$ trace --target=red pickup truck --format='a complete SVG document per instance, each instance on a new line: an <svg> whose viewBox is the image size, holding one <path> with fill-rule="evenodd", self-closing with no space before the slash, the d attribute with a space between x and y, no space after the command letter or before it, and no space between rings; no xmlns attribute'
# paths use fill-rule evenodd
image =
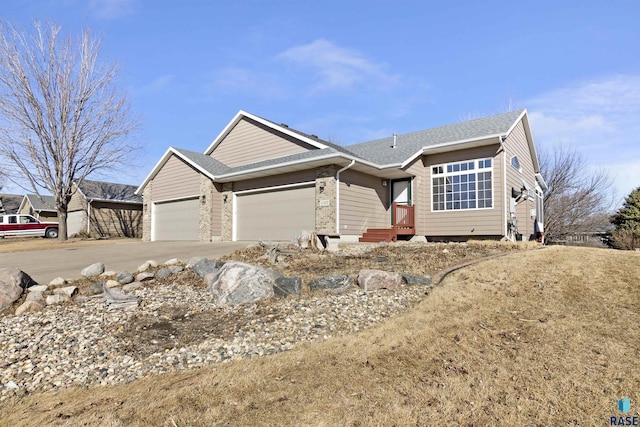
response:
<svg viewBox="0 0 640 427"><path fill-rule="evenodd" d="M18 214L12 214L10 215L0 215L0 238L12 236L36 236L50 238L58 238L58 223L52 222L42 222L30 215Z"/></svg>

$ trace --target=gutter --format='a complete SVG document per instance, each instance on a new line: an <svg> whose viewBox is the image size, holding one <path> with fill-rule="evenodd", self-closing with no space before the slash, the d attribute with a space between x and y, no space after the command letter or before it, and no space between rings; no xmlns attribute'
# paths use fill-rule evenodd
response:
<svg viewBox="0 0 640 427"><path fill-rule="evenodd" d="M337 171L336 176L336 235L340 236L340 231L339 227L340 223L339 221L340 217L339 215L340 201L340 175L341 173L355 165L356 161L352 160L350 164L344 167Z"/></svg>

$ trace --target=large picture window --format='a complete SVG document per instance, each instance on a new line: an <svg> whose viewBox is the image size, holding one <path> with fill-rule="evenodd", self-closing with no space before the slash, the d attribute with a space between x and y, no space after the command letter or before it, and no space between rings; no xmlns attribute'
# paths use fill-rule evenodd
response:
<svg viewBox="0 0 640 427"><path fill-rule="evenodd" d="M461 210L493 208L492 188L492 158L437 165L432 167L432 210L437 211Z"/></svg>

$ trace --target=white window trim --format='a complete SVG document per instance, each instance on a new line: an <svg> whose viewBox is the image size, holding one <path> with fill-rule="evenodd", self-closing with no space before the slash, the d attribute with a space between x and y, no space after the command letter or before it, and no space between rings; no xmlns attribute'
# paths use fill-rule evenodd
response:
<svg viewBox="0 0 640 427"><path fill-rule="evenodd" d="M490 157L483 158L479 158L438 164L429 165L430 175L430 196L429 200L431 212L436 214L441 213L464 212L471 212L476 211L491 210L495 208L495 190L494 185L495 173L494 171L495 159ZM491 171L491 207L459 209L453 209L447 210L445 201L445 209L441 210L433 210L433 179L437 177L446 177L468 173L471 171L446 172L446 166L461 163L469 162L471 161L475 162L475 168L472 173L476 173L476 184L477 182L477 173L482 172ZM491 168L478 168L478 161L491 160ZM434 175L433 168L436 167L443 167L443 173Z"/></svg>
<svg viewBox="0 0 640 427"><path fill-rule="evenodd" d="M510 158L510 163L512 167L520 173L523 173L522 166L521 168L520 164L516 154ZM519 167L517 167L513 164L513 160L516 159L516 163L517 162Z"/></svg>

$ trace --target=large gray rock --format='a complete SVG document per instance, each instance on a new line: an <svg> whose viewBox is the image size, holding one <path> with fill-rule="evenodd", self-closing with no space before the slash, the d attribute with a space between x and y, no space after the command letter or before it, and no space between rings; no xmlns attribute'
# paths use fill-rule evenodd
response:
<svg viewBox="0 0 640 427"><path fill-rule="evenodd" d="M224 263L213 260L206 258L202 258L197 262L193 265L192 269L198 276L203 277L208 274L216 272Z"/></svg>
<svg viewBox="0 0 640 427"><path fill-rule="evenodd" d="M353 278L348 275L328 275L312 280L309 284L309 288L312 290L322 290L333 293L342 293L346 292L353 283Z"/></svg>
<svg viewBox="0 0 640 427"><path fill-rule="evenodd" d="M29 275L18 269L12 268L0 268L0 311L8 307L20 297L26 287L38 285Z"/></svg>
<svg viewBox="0 0 640 427"><path fill-rule="evenodd" d="M105 266L102 262L98 262L86 267L81 271L81 275L84 277L93 277L98 276L104 272L105 270Z"/></svg>
<svg viewBox="0 0 640 427"><path fill-rule="evenodd" d="M403 278L408 285L417 286L426 286L431 285L432 281L432 277L428 275L422 276L416 276L405 274L404 273Z"/></svg>
<svg viewBox="0 0 640 427"><path fill-rule="evenodd" d="M43 292L35 291L31 292L28 292L26 296L25 301L37 301L43 303L44 303L44 296Z"/></svg>
<svg viewBox="0 0 640 427"><path fill-rule="evenodd" d="M283 298L293 295L299 295L301 292L301 277L286 277L282 276L276 278L273 288L275 296Z"/></svg>
<svg viewBox="0 0 640 427"><path fill-rule="evenodd" d="M121 272L119 272L116 277L116 279L119 283L123 284L127 284L132 283L135 279L132 273L125 271Z"/></svg>
<svg viewBox="0 0 640 427"><path fill-rule="evenodd" d="M370 291L380 289L392 289L400 286L403 282L403 278L401 274L394 272L389 272L378 270L366 270L360 270L357 280L358 285L366 291Z"/></svg>
<svg viewBox="0 0 640 427"><path fill-rule="evenodd" d="M273 274L261 267L234 261L225 264L216 272L210 273L204 278L208 285L208 290L215 296L217 304L224 305L235 305L251 303L274 296L273 287L275 283Z"/></svg>
<svg viewBox="0 0 640 427"><path fill-rule="evenodd" d="M160 279L165 278L171 275L172 273L170 269L166 268L160 268L156 273L156 277Z"/></svg>

